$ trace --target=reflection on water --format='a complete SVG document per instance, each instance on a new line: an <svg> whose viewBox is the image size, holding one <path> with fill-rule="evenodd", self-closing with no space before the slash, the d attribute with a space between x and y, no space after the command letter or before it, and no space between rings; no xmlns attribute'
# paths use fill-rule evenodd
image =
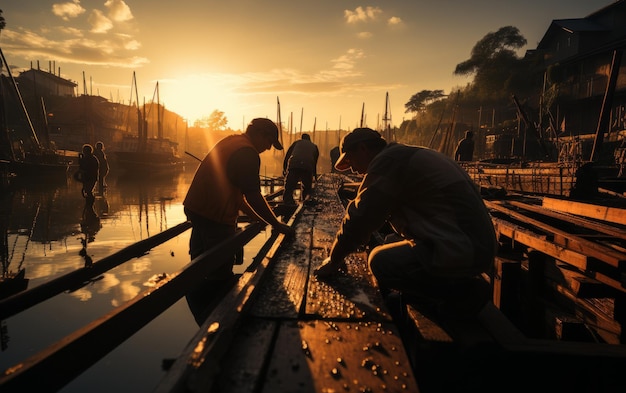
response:
<svg viewBox="0 0 626 393"><path fill-rule="evenodd" d="M3 272L24 272L23 282L29 289L97 261L131 244L154 235L186 220L182 203L194 172L179 172L163 177L141 178L117 177L113 170L107 178L108 187L104 195L97 195L92 202L82 198L81 185L71 178L55 182L24 182L0 193L0 220ZM0 322L0 371L6 370L130 300L153 285L159 279L175 273L189 263L188 246L190 230L155 248L139 258L132 259L68 292L64 293ZM76 392L151 391L164 373L161 367L161 360L176 357L198 329L184 297L158 318L63 389L63 393ZM244 248L244 265L236 267L243 270L259 248L270 235L269 231L262 233Z"/></svg>
<svg viewBox="0 0 626 393"><path fill-rule="evenodd" d="M130 244L153 235L186 220L177 204L186 190L185 172L179 172L166 177L125 179L121 178L110 178L107 192L92 199L82 197L81 185L72 178L54 182L18 182L2 193L2 207L0 217L4 237L2 259L5 276L24 270L26 277L31 280L31 286L92 263Z"/></svg>

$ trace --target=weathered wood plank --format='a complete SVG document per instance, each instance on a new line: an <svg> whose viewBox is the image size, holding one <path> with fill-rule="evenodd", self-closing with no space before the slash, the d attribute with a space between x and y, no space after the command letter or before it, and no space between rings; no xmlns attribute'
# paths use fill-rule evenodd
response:
<svg viewBox="0 0 626 393"><path fill-rule="evenodd" d="M272 344L278 329L278 321L255 318L245 318L237 335L237 339L233 340L233 344L224 359L219 365L220 373L213 390L222 393L255 393L264 377L264 373L270 354Z"/></svg>
<svg viewBox="0 0 626 393"><path fill-rule="evenodd" d="M576 225L586 228L614 237L624 240L626 240L626 231L620 228L600 222L593 221L579 216L575 216L568 212L556 211L547 209L547 208L517 201L507 201L507 204L550 217L569 222Z"/></svg>
<svg viewBox="0 0 626 393"><path fill-rule="evenodd" d="M274 239L273 245L254 271L247 271L243 273L238 282L225 296L221 303L213 310L178 358L156 388L154 392L197 392L209 390L215 381L219 371L219 365L224 355L228 351L237 330L240 325L242 315L249 309L250 301L256 287L262 282L263 276L271 262L278 252L284 238L284 234L278 234ZM290 221L290 226L300 216L297 210Z"/></svg>
<svg viewBox="0 0 626 393"><path fill-rule="evenodd" d="M615 289L597 280L587 276L582 272L572 269L572 267L564 263L556 262L553 267L546 268L546 277L567 288L578 298L599 298L614 297L616 293Z"/></svg>
<svg viewBox="0 0 626 393"><path fill-rule="evenodd" d="M526 246L574 266L582 270L586 270L588 266L588 260L587 256L567 249L547 240L545 235L541 234L537 234L529 230L501 219L492 218L497 234L511 238L514 242L518 242Z"/></svg>
<svg viewBox="0 0 626 393"><path fill-rule="evenodd" d="M295 225L296 235L282 250L280 258L276 259L267 273L264 284L257 288L257 293L250 308L250 314L257 317L276 318L296 318L300 311L306 291L306 282L308 278L311 253L312 230L313 216L309 214L303 214Z"/></svg>
<svg viewBox="0 0 626 393"><path fill-rule="evenodd" d="M515 211L501 204L488 201L484 201L487 207L508 215L521 221L553 235L554 243L576 252L598 259L614 267L618 267L622 263L626 261L626 254L622 253L598 243L594 242L559 229L535 219L533 219Z"/></svg>
<svg viewBox="0 0 626 393"><path fill-rule="evenodd" d="M281 326L262 392L268 393L281 392L299 393L352 391L360 392L393 391L419 392L408 359L403 350L402 342L395 327L387 323L357 322L332 322L328 321L292 322L286 321Z"/></svg>
<svg viewBox="0 0 626 393"><path fill-rule="evenodd" d="M626 225L626 209L614 207L597 205L588 203L546 197L543 199L542 206L548 209L562 212L566 212L577 215L605 221L619 224Z"/></svg>

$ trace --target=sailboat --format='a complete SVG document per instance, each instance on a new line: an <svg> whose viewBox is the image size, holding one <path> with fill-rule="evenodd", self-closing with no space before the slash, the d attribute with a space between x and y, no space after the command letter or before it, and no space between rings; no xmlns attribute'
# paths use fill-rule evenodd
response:
<svg viewBox="0 0 626 393"><path fill-rule="evenodd" d="M2 182L7 185L11 178L19 178L37 176L57 176L65 178L70 167L78 164L78 152L57 151L48 136L47 129L39 130L43 135L44 142L41 142L38 135L35 131L34 127L17 84L11 73L4 55L0 48L0 125L3 129L0 133L0 166Z"/></svg>
<svg viewBox="0 0 626 393"><path fill-rule="evenodd" d="M117 165L124 170L127 175L143 175L156 174L174 170L183 166L183 161L177 151L178 147L178 143L163 136L163 127L162 120L163 110L160 104L159 91L159 85L157 81L155 92L157 103L156 107L157 115L157 138L148 138L148 123L146 119L146 104L143 105L143 113L137 104L138 131L138 135L125 134L122 139L113 149L114 158ZM133 86L137 95L137 87L135 73L133 73ZM150 108L156 108L152 104Z"/></svg>

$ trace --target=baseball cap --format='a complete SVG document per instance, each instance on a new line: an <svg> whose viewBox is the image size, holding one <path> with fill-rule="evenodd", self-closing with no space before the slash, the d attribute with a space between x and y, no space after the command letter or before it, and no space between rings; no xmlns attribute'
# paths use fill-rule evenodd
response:
<svg viewBox="0 0 626 393"><path fill-rule="evenodd" d="M340 171L344 171L350 168L350 164L346 157L346 152L347 152L355 148L359 143L371 140L383 139L382 138L381 134L373 129L363 127L365 128L357 128L343 137L340 144L340 152L342 153L335 164L335 168Z"/></svg>
<svg viewBox="0 0 626 393"><path fill-rule="evenodd" d="M278 150L283 150L283 147L279 140L279 130L274 122L266 118L255 118L248 124L246 132L258 133L267 136L272 142L273 147Z"/></svg>

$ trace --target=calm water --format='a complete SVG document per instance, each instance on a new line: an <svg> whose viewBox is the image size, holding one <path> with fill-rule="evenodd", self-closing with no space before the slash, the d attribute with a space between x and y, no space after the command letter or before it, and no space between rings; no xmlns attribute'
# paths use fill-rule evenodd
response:
<svg viewBox="0 0 626 393"><path fill-rule="evenodd" d="M92 210L86 209L79 184L72 179L15 186L10 191L1 193L0 228L6 232L8 263L4 270L15 272L24 267L29 289L81 267L90 259L95 262L127 246L185 221L182 203L194 171L181 171L170 176L155 178L127 178L110 175L105 195L97 197ZM2 371L24 360L131 299L151 286L151 278L158 274L176 272L189 263L188 246L190 230L150 251L147 255L133 259L111 270L81 288L69 293L64 293L1 322L3 349L0 353L0 367ZM151 392L165 373L161 368L162 359L176 358L198 328L184 298L61 390L65 392L105 392L118 391ZM244 248L244 265L235 267L242 272L271 233L263 232Z"/></svg>

